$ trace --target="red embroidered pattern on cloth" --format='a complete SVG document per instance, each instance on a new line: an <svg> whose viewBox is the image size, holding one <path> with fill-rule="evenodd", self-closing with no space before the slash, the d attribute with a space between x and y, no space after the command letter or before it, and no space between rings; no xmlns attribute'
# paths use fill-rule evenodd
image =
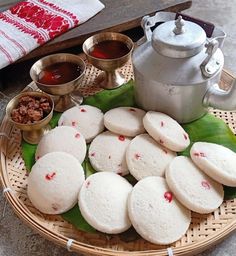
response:
<svg viewBox="0 0 236 256"><path fill-rule="evenodd" d="M16 21L15 20L8 17L7 16L5 13L0 13L0 19L1 19L10 24L15 26L16 27L20 30L30 35L37 40L38 44L43 44L45 41L42 35L38 32L28 28L24 26L20 23Z"/></svg>
<svg viewBox="0 0 236 256"><path fill-rule="evenodd" d="M52 3L50 3L45 0L39 0L37 1L45 5L46 6L48 6L55 10L64 14L70 17L71 19L72 21L73 19L74 24L72 25L78 25L78 21L79 22L76 16L68 11L64 10Z"/></svg>
<svg viewBox="0 0 236 256"><path fill-rule="evenodd" d="M49 37L48 39L52 39L57 36L63 33L74 26L78 25L78 20L75 15L67 11L62 9L55 5L44 0L40 0L32 1L24 1L17 4L11 8L9 10L13 17L15 16L21 19L20 20L11 18L5 13L0 13L0 19L13 25L22 31L26 33L31 35L35 39L36 39L38 44L42 44L46 42L47 38L40 33L40 28L46 31ZM35 25L38 30L35 30L26 26L27 22Z"/></svg>
<svg viewBox="0 0 236 256"><path fill-rule="evenodd" d="M5 11L0 13L0 69L1 69L21 58L36 48L59 35L60 35L72 28L82 24L102 10L105 6L98 0L87 1L85 0L68 0L70 1L62 0L24 0L18 2L16 5Z"/></svg>

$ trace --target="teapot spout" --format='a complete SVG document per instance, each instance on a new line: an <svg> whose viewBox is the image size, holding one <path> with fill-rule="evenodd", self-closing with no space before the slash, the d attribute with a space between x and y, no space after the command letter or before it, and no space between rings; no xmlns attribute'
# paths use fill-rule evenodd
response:
<svg viewBox="0 0 236 256"><path fill-rule="evenodd" d="M217 84L212 85L206 93L203 100L203 106L206 107L212 107L217 109L226 110L236 110L236 79L234 79L234 80L231 87L228 91L225 91L219 88L219 85Z"/></svg>

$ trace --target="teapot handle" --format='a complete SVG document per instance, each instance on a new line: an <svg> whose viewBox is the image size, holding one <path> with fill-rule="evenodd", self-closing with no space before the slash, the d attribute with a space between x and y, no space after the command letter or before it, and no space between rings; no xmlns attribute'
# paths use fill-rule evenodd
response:
<svg viewBox="0 0 236 256"><path fill-rule="evenodd" d="M216 52L219 47L219 43L216 39L212 39L210 42L205 44L207 57L204 60L200 65L200 68L202 73L204 77L209 78L216 74L221 67L221 61L217 60L218 59L213 58L213 56Z"/></svg>
<svg viewBox="0 0 236 256"><path fill-rule="evenodd" d="M215 27L212 34L211 39L213 40L217 40L219 44L219 48L222 48L223 46L224 40L226 37L226 33L224 31L217 27Z"/></svg>
<svg viewBox="0 0 236 256"><path fill-rule="evenodd" d="M142 38L136 43L139 45L143 42L146 41L151 41L152 33L151 28L157 24L157 23L164 22L172 20L174 20L176 16L176 13L166 12L164 12L160 11L162 12L158 12L153 16L145 16L142 18L141 25L142 29L143 27L144 34L144 38ZM143 41L141 42L139 42L139 41Z"/></svg>
<svg viewBox="0 0 236 256"><path fill-rule="evenodd" d="M216 27L215 26L213 33L212 32L212 37L211 39L207 39L208 43L205 44L207 57L204 60L201 64L200 67L202 73L204 77L209 78L216 74L221 67L221 61L217 60L214 56L218 48L222 48L226 34L224 31Z"/></svg>

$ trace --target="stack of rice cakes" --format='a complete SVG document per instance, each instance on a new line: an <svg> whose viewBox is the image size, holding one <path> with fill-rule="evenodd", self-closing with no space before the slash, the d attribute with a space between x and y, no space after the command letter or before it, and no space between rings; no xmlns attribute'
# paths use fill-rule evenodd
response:
<svg viewBox="0 0 236 256"><path fill-rule="evenodd" d="M224 193L222 184L236 187L236 171L234 167L236 163L236 154L227 148L213 143L197 142L191 148L191 157L177 156L177 152L185 150L190 144L189 136L175 120L163 113L151 111L147 112L133 107L121 107L113 109L103 114L98 108L86 105L74 107L64 112L59 121L58 126L43 137L38 145L36 153L36 162L31 171L28 181L28 195L34 206L44 213L51 214L59 214L65 212L78 203L81 212L86 221L97 230L109 234L117 234L127 230L132 225L141 236L148 241L157 244L170 244L181 238L188 229L191 221L191 210L203 214L212 212L220 206L223 201ZM92 167L98 172L85 179L83 169L81 165L86 155L86 143L91 142L88 152L88 156ZM130 174L138 181L133 187L123 176Z"/></svg>

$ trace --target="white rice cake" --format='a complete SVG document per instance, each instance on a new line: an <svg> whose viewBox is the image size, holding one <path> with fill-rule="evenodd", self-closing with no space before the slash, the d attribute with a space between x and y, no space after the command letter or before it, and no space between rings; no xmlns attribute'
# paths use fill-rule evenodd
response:
<svg viewBox="0 0 236 256"><path fill-rule="evenodd" d="M213 179L224 185L235 187L236 185L236 153L231 150L221 145L205 142L197 142L193 144L190 152L193 162L203 171Z"/></svg>
<svg viewBox="0 0 236 256"><path fill-rule="evenodd" d="M160 112L151 111L147 112L143 120L144 126L146 130L149 134L151 136L159 143L163 146L177 152L180 152L184 150L189 146L190 142L188 134L184 131L184 130L174 119L167 115Z"/></svg>
<svg viewBox="0 0 236 256"><path fill-rule="evenodd" d="M106 128L112 132L117 134L121 134L125 136L134 137L139 134L144 133L145 131L142 120L146 112L143 110L137 108L131 107L120 107L112 109L105 113L104 118L104 123Z"/></svg>
<svg viewBox="0 0 236 256"><path fill-rule="evenodd" d="M88 177L83 185L79 194L79 207L82 214L86 221L92 226L99 231L109 234L117 234L125 231L130 228L131 224L128 215L127 203L128 197L132 189L132 185L128 181L122 177L114 173L108 172L99 172L101 173L96 173Z"/></svg>
<svg viewBox="0 0 236 256"><path fill-rule="evenodd" d="M212 179L204 173L194 164L190 158L183 156L178 156L171 162L166 171L166 180L171 190L179 201L186 207L191 210L198 213L205 214L212 212L218 208L223 202L224 194L223 186L217 182Z"/></svg>
<svg viewBox="0 0 236 256"><path fill-rule="evenodd" d="M42 137L37 147L35 158L37 160L46 154L50 152L60 151L69 153L70 154L77 158L80 163L84 161L86 153L86 143L84 138L82 134L74 128L73 127L65 126L60 126L55 128L50 131L45 135Z"/></svg>
<svg viewBox="0 0 236 256"><path fill-rule="evenodd" d="M76 106L69 109L64 112L61 116L58 122L59 127L60 126L71 126L75 128L80 132L82 133L87 143L91 142L93 138L94 138L100 133L104 130L104 123L103 116L104 116L101 110L95 107L88 105L82 105L80 106Z"/></svg>
<svg viewBox="0 0 236 256"><path fill-rule="evenodd" d="M176 157L176 153L169 150L169 149L165 148L159 144L147 134L142 134L135 137L130 143L126 152L126 159L129 171L138 181L148 176L160 176L164 177L166 168L171 161Z"/></svg>
<svg viewBox="0 0 236 256"><path fill-rule="evenodd" d="M33 205L40 211L47 214L60 214L65 212L72 208L77 202L78 198L79 191L85 179L84 174L83 168L76 158L67 153L63 152L51 152L40 158L33 166L28 178L28 185L27 190L28 196Z"/></svg>
<svg viewBox="0 0 236 256"><path fill-rule="evenodd" d="M118 135L110 132L111 131L106 131L95 138L92 142L89 148L89 159L91 164L96 171L113 172L123 176L129 173L128 167L127 166L125 154L126 154L126 150L131 140L131 139L122 135Z"/></svg>
<svg viewBox="0 0 236 256"><path fill-rule="evenodd" d="M139 181L133 188L128 201L128 210L130 219L136 231L146 240L155 244L161 244L163 245L175 242L183 236L189 227L191 219L191 212L177 201L168 187L164 178L155 176L147 177Z"/></svg>

